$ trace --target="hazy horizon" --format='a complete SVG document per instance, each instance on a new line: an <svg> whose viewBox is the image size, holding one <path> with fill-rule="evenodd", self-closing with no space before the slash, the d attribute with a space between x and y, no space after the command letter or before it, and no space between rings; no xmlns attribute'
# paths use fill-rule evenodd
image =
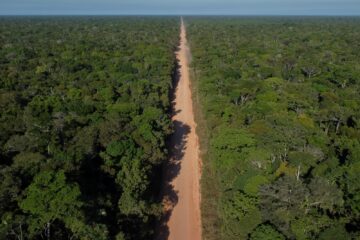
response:
<svg viewBox="0 0 360 240"><path fill-rule="evenodd" d="M0 15L227 15L250 16L274 16L279 15L284 16L295 15L308 16L356 16L360 15L360 1L356 0L346 0L342 1L334 0L299 0L296 2L289 0L224 0L220 2L213 0L185 0L181 1L169 0L155 0L150 2L143 0L125 0L121 1L117 0L61 0L54 0L50 1L46 0L34 0L30 2L27 0L0 0Z"/></svg>

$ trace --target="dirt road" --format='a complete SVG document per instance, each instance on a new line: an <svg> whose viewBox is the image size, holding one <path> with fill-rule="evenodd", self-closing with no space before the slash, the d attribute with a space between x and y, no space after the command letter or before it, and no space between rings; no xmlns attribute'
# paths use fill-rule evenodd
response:
<svg viewBox="0 0 360 240"><path fill-rule="evenodd" d="M200 188L199 183L201 172L201 162L199 152L199 147L198 138L195 131L196 126L193 109L189 73L189 62L190 52L187 44L186 31L183 19L181 19L181 31L180 36L181 38L179 48L176 54L179 66L178 71L178 77L175 81L175 90L173 102L173 120L175 131L171 138L170 142L171 160L165 168L165 184L163 193L167 208L167 213L162 222L157 239L160 240L201 240L200 195Z"/></svg>

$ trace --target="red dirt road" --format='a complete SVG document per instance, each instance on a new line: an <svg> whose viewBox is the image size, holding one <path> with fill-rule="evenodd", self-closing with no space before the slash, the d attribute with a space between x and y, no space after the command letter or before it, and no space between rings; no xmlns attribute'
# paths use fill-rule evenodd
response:
<svg viewBox="0 0 360 240"><path fill-rule="evenodd" d="M157 238L159 240L201 240L200 193L200 187L201 163L198 137L195 131L196 125L194 117L191 88L190 89L189 64L190 51L187 44L186 35L186 29L183 20L181 19L180 45L176 55L179 63L178 76L173 102L173 120L175 131L170 140L171 159L165 169L165 185L163 191L164 200L167 212L166 216L163 220Z"/></svg>

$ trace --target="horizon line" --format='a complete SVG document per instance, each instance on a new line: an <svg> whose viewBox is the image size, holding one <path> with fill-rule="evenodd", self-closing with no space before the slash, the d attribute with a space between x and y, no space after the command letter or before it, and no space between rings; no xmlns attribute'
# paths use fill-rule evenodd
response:
<svg viewBox="0 0 360 240"><path fill-rule="evenodd" d="M32 13L26 14L1 14L0 12L0 16L179 16L177 17L186 16L235 16L243 16L247 17L248 16L261 17L272 16L277 17L275 16L293 17L291 16L298 17L360 17L360 13L358 14L223 14L219 13L219 14L215 13L201 14L202 13L195 14L197 13L191 14L192 13L186 14L164 14L160 13L156 14L146 13L141 13L137 14L133 13L125 14L126 13L112 14L101 13L97 14L75 13L67 14L69 13L53 14Z"/></svg>

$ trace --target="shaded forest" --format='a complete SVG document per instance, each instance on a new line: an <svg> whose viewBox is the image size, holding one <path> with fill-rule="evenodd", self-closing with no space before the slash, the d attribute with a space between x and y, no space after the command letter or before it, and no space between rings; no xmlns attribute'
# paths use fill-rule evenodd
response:
<svg viewBox="0 0 360 240"><path fill-rule="evenodd" d="M206 125L199 126L207 132L209 140L208 149L204 162L202 210L204 239L327 239L360 239L360 128L359 124L360 114L360 18L324 18L310 17L276 18L194 17L187 18L188 36L193 56L193 75Z"/></svg>
<svg viewBox="0 0 360 240"><path fill-rule="evenodd" d="M167 157L165 141L171 130L169 94L175 61L174 51L178 43L179 18L112 17L4 17L0 19L0 216L0 239L150 239L154 233L154 222L162 214L162 206L157 198L161 165Z"/></svg>

